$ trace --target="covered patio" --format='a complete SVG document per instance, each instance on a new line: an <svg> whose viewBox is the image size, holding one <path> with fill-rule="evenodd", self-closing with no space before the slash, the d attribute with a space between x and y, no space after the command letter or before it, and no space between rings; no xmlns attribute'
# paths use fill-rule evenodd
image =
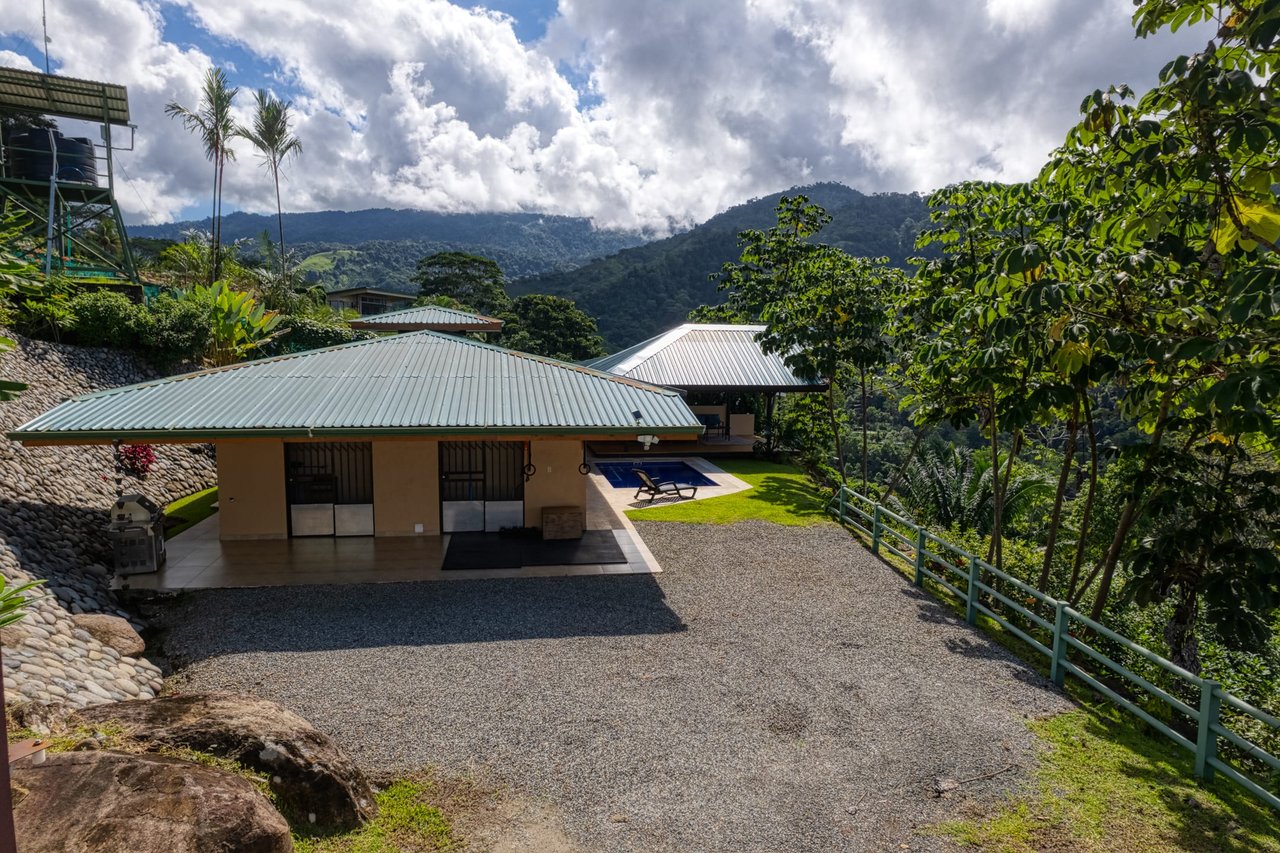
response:
<svg viewBox="0 0 1280 853"><path fill-rule="evenodd" d="M538 554L541 540L523 543L533 556L530 565L471 568L446 568L450 547L459 547L454 533L434 536L338 537L241 540L220 538L220 517L217 513L167 541L167 564L157 573L119 576L114 585L119 590L181 591L201 589L375 583L469 579L638 574L654 574L663 571L628 520L605 498L593 476L587 488L586 540L548 542L546 556ZM484 562L487 553L496 554L495 563L510 562L503 558L510 553L499 533L491 533L493 549L470 547L469 563ZM606 548L612 556L608 562L591 562L592 555L602 553L601 540L617 548ZM574 562L545 562L567 552ZM572 552L578 547L581 560Z"/></svg>
<svg viewBox="0 0 1280 853"><path fill-rule="evenodd" d="M810 382L794 374L779 353L766 353L755 338L766 329L760 325L705 324L688 323L614 354L588 362L587 366L624 378L679 390L704 429L703 434L664 444L645 447L645 452L674 456L706 456L752 454L757 443L772 447L774 401L779 393L823 392L828 388L825 381ZM628 442L593 441L588 445L593 454L603 457L636 454L636 445Z"/></svg>

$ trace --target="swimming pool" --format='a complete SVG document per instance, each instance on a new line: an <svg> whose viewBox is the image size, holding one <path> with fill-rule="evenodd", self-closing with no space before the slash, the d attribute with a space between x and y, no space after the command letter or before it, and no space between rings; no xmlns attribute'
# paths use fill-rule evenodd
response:
<svg viewBox="0 0 1280 853"><path fill-rule="evenodd" d="M639 478L633 473L633 469L639 468L643 470L656 482L673 481L681 485L700 486L715 486L717 483L687 463L680 461L646 461L642 462L629 461L625 462L597 462L597 467L613 488L637 489L640 484Z"/></svg>

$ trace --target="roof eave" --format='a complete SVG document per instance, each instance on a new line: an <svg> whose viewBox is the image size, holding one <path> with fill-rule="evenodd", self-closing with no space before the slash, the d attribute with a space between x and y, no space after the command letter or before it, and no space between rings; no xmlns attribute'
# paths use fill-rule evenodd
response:
<svg viewBox="0 0 1280 853"><path fill-rule="evenodd" d="M350 321L349 325L352 329L373 331L400 332L423 331L462 332L501 332L504 325L502 321L479 324L473 323L469 324L465 323L452 324L444 323L381 323L369 321Z"/></svg>
<svg viewBox="0 0 1280 853"><path fill-rule="evenodd" d="M661 436L700 435L706 430L702 425L670 425L666 426L627 427L609 426L580 427L513 426L493 427L429 427L365 428L361 427L319 428L275 428L200 430L92 430L46 432L36 431L14 431L6 434L7 439L31 445L77 445L119 441L151 443L198 443L230 439L273 438L346 438L484 436L522 435L537 436L578 436L589 437L610 436L633 437L649 434Z"/></svg>

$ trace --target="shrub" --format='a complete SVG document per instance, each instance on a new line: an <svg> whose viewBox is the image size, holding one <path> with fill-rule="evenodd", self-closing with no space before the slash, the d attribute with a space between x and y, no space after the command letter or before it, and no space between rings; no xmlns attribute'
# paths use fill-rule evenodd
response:
<svg viewBox="0 0 1280 853"><path fill-rule="evenodd" d="M157 366L164 368L198 359L207 349L212 333L211 325L207 309L189 300L176 299L166 294L151 301L142 317L139 330L140 341L145 356Z"/></svg>
<svg viewBox="0 0 1280 853"><path fill-rule="evenodd" d="M309 318L296 316L284 316L279 328L287 331L269 345L268 352L272 355L295 353L348 343L375 337L373 332L353 330L344 322L325 322Z"/></svg>
<svg viewBox="0 0 1280 853"><path fill-rule="evenodd" d="M123 349L134 349L139 344L139 328L144 322L141 316L147 311L144 307L136 304L123 294L106 290L81 293L70 299L69 306L74 318L70 330L78 344L89 346L102 346Z"/></svg>

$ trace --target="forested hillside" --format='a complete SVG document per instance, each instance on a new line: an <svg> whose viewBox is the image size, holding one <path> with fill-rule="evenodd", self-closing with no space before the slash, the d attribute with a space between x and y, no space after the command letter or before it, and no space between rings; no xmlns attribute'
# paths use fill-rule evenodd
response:
<svg viewBox="0 0 1280 853"><path fill-rule="evenodd" d="M299 259L301 271L330 288L368 286L413 290L409 278L418 259L442 251L474 252L497 260L509 278L566 270L645 241L639 233L599 230L584 218L517 213L449 214L410 210L373 209L353 212L332 211L283 215L290 252ZM250 252L263 231L275 234L276 217L236 212L222 218L222 242L249 241ZM190 230L209 231L208 219L155 226L131 226L130 237L181 240L183 233Z"/></svg>
<svg viewBox="0 0 1280 853"><path fill-rule="evenodd" d="M782 192L735 206L691 230L666 239L622 251L571 271L549 273L513 282L509 288L514 295L542 292L571 298L587 313L596 317L609 349L616 350L654 335L684 320L689 311L700 305L721 303L724 297L710 278L724 263L738 258L737 233L748 228L766 228L776 220L775 210ZM802 193L831 213L834 220L822 233L822 239L856 256L887 256L892 264L901 266L914 251L914 237L928 216L924 197L913 194L887 194L867 195L839 184L825 183L786 191L790 194Z"/></svg>

